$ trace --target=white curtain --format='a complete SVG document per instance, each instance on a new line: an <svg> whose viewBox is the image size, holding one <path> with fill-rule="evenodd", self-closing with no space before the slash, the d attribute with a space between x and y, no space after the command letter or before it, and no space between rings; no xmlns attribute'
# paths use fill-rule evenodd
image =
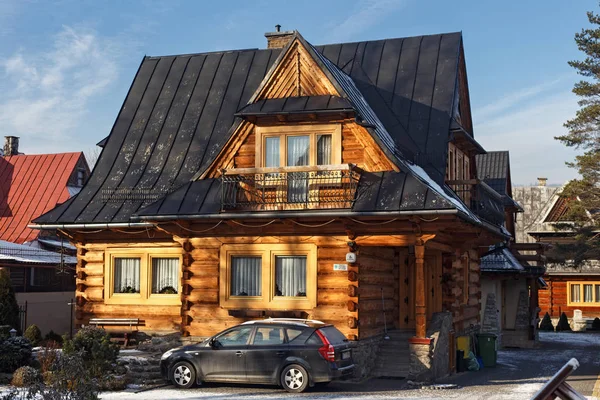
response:
<svg viewBox="0 0 600 400"><path fill-rule="evenodd" d="M600 303L600 285L595 285L595 302Z"/></svg>
<svg viewBox="0 0 600 400"><path fill-rule="evenodd" d="M593 285L589 284L584 284L584 302L593 302Z"/></svg>
<svg viewBox="0 0 600 400"><path fill-rule="evenodd" d="M571 287L571 302L580 302L580 285L578 284L572 284Z"/></svg>
<svg viewBox="0 0 600 400"><path fill-rule="evenodd" d="M265 140L265 167L280 167L280 137L267 137Z"/></svg>
<svg viewBox="0 0 600 400"><path fill-rule="evenodd" d="M173 294L178 293L179 260L178 258L152 258L152 294Z"/></svg>
<svg viewBox="0 0 600 400"><path fill-rule="evenodd" d="M306 297L306 256L276 256L276 296L281 296Z"/></svg>
<svg viewBox="0 0 600 400"><path fill-rule="evenodd" d="M332 135L317 135L317 165L331 165L332 143Z"/></svg>
<svg viewBox="0 0 600 400"><path fill-rule="evenodd" d="M262 260L261 257L232 257L231 262L231 273L230 292L231 296L262 296L261 283L261 264Z"/></svg>
<svg viewBox="0 0 600 400"><path fill-rule="evenodd" d="M114 263L114 287L113 289L114 293L140 293L140 258L115 258Z"/></svg>
<svg viewBox="0 0 600 400"><path fill-rule="evenodd" d="M304 166L309 165L309 153L310 143L309 136L289 136L287 139L287 166ZM293 173L288 173L288 188L287 199L289 203L303 203L307 201L308 197L308 172L295 172Z"/></svg>

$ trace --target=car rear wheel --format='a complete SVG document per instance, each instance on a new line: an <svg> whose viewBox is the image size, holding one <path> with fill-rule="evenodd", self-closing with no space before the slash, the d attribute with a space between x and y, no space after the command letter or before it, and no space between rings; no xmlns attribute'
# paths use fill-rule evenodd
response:
<svg viewBox="0 0 600 400"><path fill-rule="evenodd" d="M194 367L190 363L183 361L177 363L172 367L171 372L171 380L174 385L179 388L190 388L194 384L196 379L196 375Z"/></svg>
<svg viewBox="0 0 600 400"><path fill-rule="evenodd" d="M303 392L307 388L309 381L309 377L306 369L299 365L295 364L291 364L284 368L281 374L281 384L286 391L294 393L298 393Z"/></svg>

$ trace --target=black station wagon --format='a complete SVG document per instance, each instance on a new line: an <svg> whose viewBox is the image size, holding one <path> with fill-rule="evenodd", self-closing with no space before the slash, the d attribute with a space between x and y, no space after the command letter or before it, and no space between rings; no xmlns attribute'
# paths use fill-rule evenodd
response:
<svg viewBox="0 0 600 400"><path fill-rule="evenodd" d="M354 367L350 345L344 335L333 326L319 321L295 319L267 319L259 321L250 321L228 329L200 343L170 350L163 354L160 365L162 376L178 387L185 388L204 382L226 382L281 385L286 391L300 393L310 386L352 376Z"/></svg>

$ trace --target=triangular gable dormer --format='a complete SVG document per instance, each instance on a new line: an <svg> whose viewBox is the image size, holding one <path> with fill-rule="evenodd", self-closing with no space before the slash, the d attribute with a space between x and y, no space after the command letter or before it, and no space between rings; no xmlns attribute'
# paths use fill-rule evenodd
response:
<svg viewBox="0 0 600 400"><path fill-rule="evenodd" d="M555 202L550 210L547 214L543 222L547 223L548 222L554 222L552 223L561 222L567 222L568 220L566 217L569 211L569 206L570 200L567 198L558 196Z"/></svg>
<svg viewBox="0 0 600 400"><path fill-rule="evenodd" d="M279 128L283 131L312 133L311 146L316 147L316 137L321 133L331 134L332 149L328 159L331 164L354 164L369 171L397 171L398 167L389 159L365 127L360 125L355 121L358 114L351 102L348 95L315 50L297 31L288 44L282 51L247 104L234 115L243 119L238 122L232 135L215 160L205 172L193 179L213 178L220 176L223 170L264 167L262 147L265 135L270 135ZM311 165L315 165L318 156L315 149L310 157Z"/></svg>

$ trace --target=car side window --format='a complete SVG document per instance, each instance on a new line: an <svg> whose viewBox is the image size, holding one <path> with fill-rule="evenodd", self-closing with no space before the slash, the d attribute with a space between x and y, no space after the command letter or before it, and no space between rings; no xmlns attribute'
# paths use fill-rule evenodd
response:
<svg viewBox="0 0 600 400"><path fill-rule="evenodd" d="M278 327L258 327L254 336L253 341L251 345L258 346L274 345L283 344L285 340L284 333L283 329Z"/></svg>
<svg viewBox="0 0 600 400"><path fill-rule="evenodd" d="M226 347L241 346L246 345L250 336L251 330L252 332L252 327L242 327L240 328L234 329L216 338L222 347Z"/></svg>
<svg viewBox="0 0 600 400"><path fill-rule="evenodd" d="M301 334L302 334L303 331L298 329L288 328L286 331L288 339L288 342L291 342Z"/></svg>

